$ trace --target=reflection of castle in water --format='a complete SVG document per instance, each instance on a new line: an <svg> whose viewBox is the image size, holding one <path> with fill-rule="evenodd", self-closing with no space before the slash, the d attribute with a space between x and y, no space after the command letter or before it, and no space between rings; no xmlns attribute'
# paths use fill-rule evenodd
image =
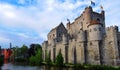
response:
<svg viewBox="0 0 120 70"><path fill-rule="evenodd" d="M82 63L93 64L101 64L112 65L116 65L120 63L119 61L120 57L120 33L117 26L105 27L105 14L104 10L101 10L101 13L94 12L92 9L93 8L89 6L88 8L87 6L81 15L82 16L77 17L74 22L70 23L70 22L67 23L67 27L66 29L62 22L56 27L49 32L47 38L48 36L48 40L43 42L42 46L43 46L42 48L44 56L43 57L45 60L45 53L46 49L49 53L52 61L55 61L55 59L60 50L61 50L62 54L64 58L64 62L67 63L79 63L84 64Z"/></svg>

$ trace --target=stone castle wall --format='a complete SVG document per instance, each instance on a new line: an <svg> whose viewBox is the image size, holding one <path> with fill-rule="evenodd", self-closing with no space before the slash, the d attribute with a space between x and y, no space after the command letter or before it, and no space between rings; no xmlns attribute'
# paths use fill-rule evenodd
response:
<svg viewBox="0 0 120 70"><path fill-rule="evenodd" d="M64 63L75 63L73 64L79 63L84 64L82 63L90 64L94 64L101 65L99 64L112 65L116 65L120 64L119 57L120 59L120 33L117 26L112 26L105 29L105 18L104 13L105 13L102 9L101 13L94 12L92 9L92 7L86 7L82 14L77 18L76 18L74 22L70 23L70 22L67 23L67 27L66 29L62 23L55 28L51 30L49 34L48 35L48 41L46 41L41 45L43 46L42 49L44 53L42 54L44 54L43 58L45 59L45 56L46 50L49 54L50 52L51 60L54 61L55 61L56 57L61 50L61 52L64 58Z"/></svg>

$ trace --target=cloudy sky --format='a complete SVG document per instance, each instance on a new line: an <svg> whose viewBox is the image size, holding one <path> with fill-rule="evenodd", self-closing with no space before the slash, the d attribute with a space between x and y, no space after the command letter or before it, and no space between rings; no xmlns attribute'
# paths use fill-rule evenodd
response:
<svg viewBox="0 0 120 70"><path fill-rule="evenodd" d="M53 28L58 25L61 21L66 25L66 19L68 18L71 20L69 21L74 21L75 18L79 16L84 9L85 7L90 5L90 0L0 0L0 44L2 47L3 48L8 48L10 42L14 45L12 46L17 46L21 47L24 43L25 44L29 46L32 43L37 43L41 44L44 40L47 40L47 33ZM100 12L100 5L103 5L104 9L106 12L106 21L105 21L107 26L116 25L120 26L120 5L120 1L118 0L93 0L91 1L95 2L95 6L93 8L94 11Z"/></svg>

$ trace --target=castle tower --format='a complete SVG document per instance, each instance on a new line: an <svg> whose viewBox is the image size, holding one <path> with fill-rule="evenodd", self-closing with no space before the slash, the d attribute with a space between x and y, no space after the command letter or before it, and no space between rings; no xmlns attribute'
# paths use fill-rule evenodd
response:
<svg viewBox="0 0 120 70"><path fill-rule="evenodd" d="M83 24L84 22L83 26L83 30L87 30L88 28L87 27L91 21L92 19L92 13L93 11L91 6L87 7L86 7L84 12L83 13Z"/></svg>
<svg viewBox="0 0 120 70"><path fill-rule="evenodd" d="M91 22L88 27L89 29L89 41L95 41L102 40L103 36L103 26L98 20L95 20L91 21Z"/></svg>
<svg viewBox="0 0 120 70"><path fill-rule="evenodd" d="M101 21L96 20L92 20L88 27L89 28L88 32L89 30L88 35L89 33L88 38L88 45L87 49L88 53L88 59L89 57L88 62L88 63L93 64L101 64L102 62L101 58L103 58L103 54L100 53L104 50L102 48L103 34L103 24L99 22Z"/></svg>

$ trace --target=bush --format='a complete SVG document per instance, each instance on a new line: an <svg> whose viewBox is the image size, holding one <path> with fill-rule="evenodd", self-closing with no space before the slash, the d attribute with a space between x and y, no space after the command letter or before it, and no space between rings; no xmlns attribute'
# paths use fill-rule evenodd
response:
<svg viewBox="0 0 120 70"><path fill-rule="evenodd" d="M56 58L56 63L58 66L62 66L64 61L61 51L60 51Z"/></svg>
<svg viewBox="0 0 120 70"><path fill-rule="evenodd" d="M46 56L45 60L46 64L50 65L51 63L50 53L47 53L46 51Z"/></svg>
<svg viewBox="0 0 120 70"><path fill-rule="evenodd" d="M36 60L35 56L31 56L29 60L30 65L36 65Z"/></svg>
<svg viewBox="0 0 120 70"><path fill-rule="evenodd" d="M29 59L30 66L31 65L41 65L42 61L42 54L41 50L38 50L36 55L35 56L31 56Z"/></svg>

